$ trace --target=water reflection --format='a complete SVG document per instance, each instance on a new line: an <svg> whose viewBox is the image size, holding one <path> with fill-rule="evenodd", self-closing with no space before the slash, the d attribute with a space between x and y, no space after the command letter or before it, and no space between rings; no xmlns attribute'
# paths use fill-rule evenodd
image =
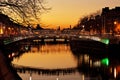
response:
<svg viewBox="0 0 120 80"><path fill-rule="evenodd" d="M30 45L30 49L29 51L24 53L24 55L23 55L19 58L13 59L12 63L13 62L15 64L23 65L25 66L36 67L40 68L53 69L62 68L66 68L77 67L76 62L76 60L74 58L70 49L70 46L67 44L56 44L58 45L54 44L42 44L40 45ZM26 49L25 47L27 46L24 46L24 49Z"/></svg>
<svg viewBox="0 0 120 80"><path fill-rule="evenodd" d="M109 45L105 48L103 50L103 48L101 49L91 48L78 45L79 43L78 44L74 45L76 44L71 44L71 49L73 53L76 57L78 61L77 60L78 64L78 68L79 72L82 72L86 74L89 74L89 76L101 76L102 80L109 80L110 78L112 79L119 80L120 78L120 66L119 68L120 62L120 57L118 53L120 53L120 45Z"/></svg>
<svg viewBox="0 0 120 80"><path fill-rule="evenodd" d="M47 54L51 53L49 54L54 53L64 53L62 54L67 53L71 53L70 47L69 44L56 44L58 45L54 44L45 44L43 45L36 45L38 46L34 45L36 46L31 46L32 48L31 47L31 52L34 53L34 52L37 53L46 54L47 52Z"/></svg>
<svg viewBox="0 0 120 80"><path fill-rule="evenodd" d="M64 44L63 43L59 44L39 43L39 44L28 42L21 42L13 45L16 46L20 46L16 48L12 47L12 52L8 52L12 54L9 54L8 57L12 59L13 59L12 63L20 65L17 69L20 72L24 72L22 73L33 71L38 73L39 74L59 75L62 74L62 75L74 73L78 72L81 74L85 74L85 76L94 77L96 77L100 79L101 80L109 80L110 78L113 79L119 79L120 71L120 61L119 54L116 54L120 52L119 50L120 48L118 45L113 45L101 50L100 49L84 48L80 46L72 45L68 43ZM10 46L7 50L11 50Z"/></svg>

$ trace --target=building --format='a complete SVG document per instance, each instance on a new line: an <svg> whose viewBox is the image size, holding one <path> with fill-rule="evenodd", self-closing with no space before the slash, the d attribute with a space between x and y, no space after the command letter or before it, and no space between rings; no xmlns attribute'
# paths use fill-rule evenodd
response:
<svg viewBox="0 0 120 80"><path fill-rule="evenodd" d="M9 37L14 36L25 35L29 33L29 29L28 28L24 26L13 22L8 16L1 13L0 14L0 37Z"/></svg>
<svg viewBox="0 0 120 80"><path fill-rule="evenodd" d="M109 33L120 33L120 7L116 7L112 9L109 9L109 7L106 7L102 9L102 15L101 13L102 21L102 27L104 31L102 32Z"/></svg>

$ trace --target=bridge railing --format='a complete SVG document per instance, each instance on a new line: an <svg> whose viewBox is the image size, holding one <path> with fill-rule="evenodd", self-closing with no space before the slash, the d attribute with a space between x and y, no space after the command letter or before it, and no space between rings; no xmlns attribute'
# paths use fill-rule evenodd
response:
<svg viewBox="0 0 120 80"><path fill-rule="evenodd" d="M5 45L18 41L29 38L32 38L34 36L32 35L27 36L29 35L24 36L26 35L22 36L24 35L19 35L21 36L17 36L7 37L2 37L2 39L1 39L4 45Z"/></svg>
<svg viewBox="0 0 120 80"><path fill-rule="evenodd" d="M89 39L87 38L92 39L94 40L94 39L99 41L100 39L104 38L112 40L112 41L112 42L116 42L117 41L113 41L115 39L117 39L118 44L120 41L120 36L116 35L113 36L112 34L107 34L109 33L103 34L94 34L84 33L76 32L75 34L75 31L73 32L68 31L70 32L64 32L60 31L62 32L58 31L60 32L49 32L45 33L47 32L43 32L40 34L32 34L34 33L25 35L23 34L24 35L20 34L22 35L9 36L11 35L7 36L4 36L0 37L0 39L1 39L5 40L3 41L5 45L16 41L28 38L32 37L36 37L36 36L40 38L59 38L64 39L68 38L66 39L77 38L86 38Z"/></svg>

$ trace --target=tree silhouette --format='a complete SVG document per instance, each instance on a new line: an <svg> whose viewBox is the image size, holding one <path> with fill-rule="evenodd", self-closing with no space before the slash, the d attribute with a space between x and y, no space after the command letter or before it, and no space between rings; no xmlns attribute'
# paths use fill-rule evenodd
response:
<svg viewBox="0 0 120 80"><path fill-rule="evenodd" d="M101 24L101 20L100 16L101 18L100 14L101 16L101 12L99 9L97 12L89 14L90 15L83 16L83 17L79 19L77 26L77 27L74 28L82 30L84 25L84 30L87 31L91 32L90 31L90 30L97 31L100 33L101 31L101 26L102 22Z"/></svg>
<svg viewBox="0 0 120 80"><path fill-rule="evenodd" d="M45 6L45 0L0 0L0 12L9 16L13 21L25 24L31 24L31 23L36 21L40 19L40 15L45 11L47 11L51 9L46 7Z"/></svg>

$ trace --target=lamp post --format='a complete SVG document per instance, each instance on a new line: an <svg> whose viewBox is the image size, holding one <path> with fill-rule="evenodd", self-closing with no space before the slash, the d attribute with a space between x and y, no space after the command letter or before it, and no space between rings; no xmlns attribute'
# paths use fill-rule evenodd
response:
<svg viewBox="0 0 120 80"><path fill-rule="evenodd" d="M117 21L114 21L114 25L118 24L117 23Z"/></svg>
<svg viewBox="0 0 120 80"><path fill-rule="evenodd" d="M115 34L115 29L117 25L117 21L114 21L114 26L113 24L112 33L114 37Z"/></svg>

